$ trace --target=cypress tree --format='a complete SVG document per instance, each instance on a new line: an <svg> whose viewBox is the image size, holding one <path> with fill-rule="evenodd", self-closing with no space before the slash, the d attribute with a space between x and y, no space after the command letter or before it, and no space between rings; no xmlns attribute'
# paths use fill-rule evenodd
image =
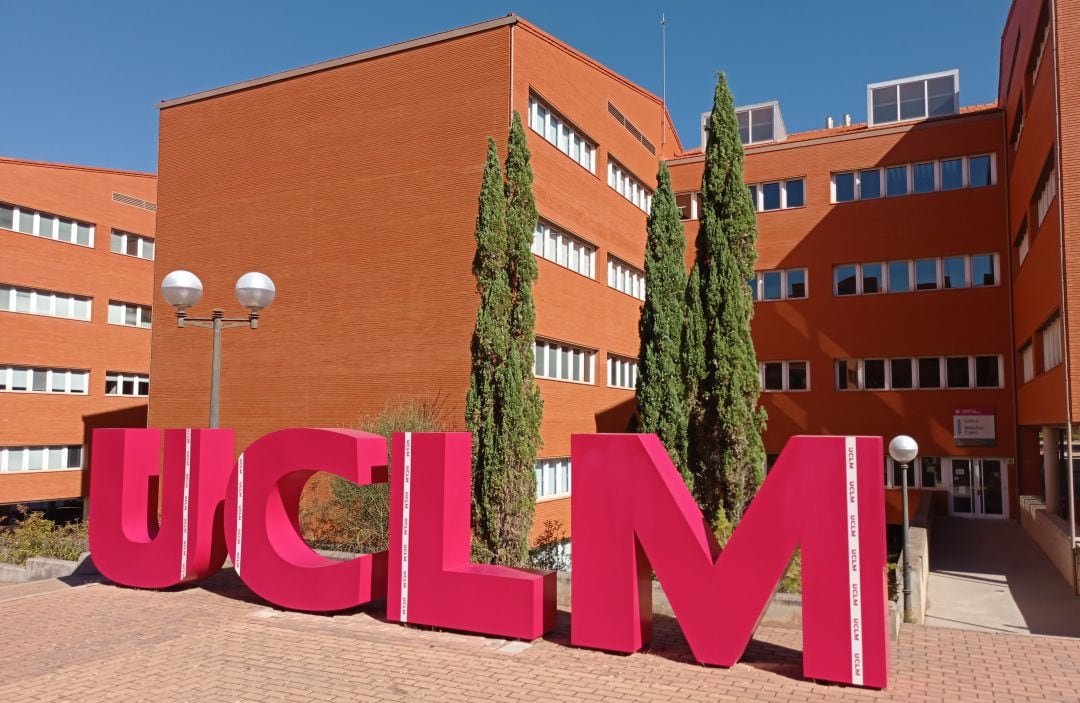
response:
<svg viewBox="0 0 1080 703"><path fill-rule="evenodd" d="M698 335L697 348L688 350L684 358L689 371L697 374L689 383L696 386L688 425L691 469L695 482L695 494L713 528L723 536L735 525L764 477L765 455L761 436L765 425L765 412L759 407L760 379L750 326L754 305L746 282L753 274L757 235L755 213L743 176L743 153L732 97L724 74L719 74L708 131L702 187L702 212L693 277L697 277L695 300L691 301L692 319L700 305L700 318L688 320L688 336Z"/></svg>
<svg viewBox="0 0 1080 703"><path fill-rule="evenodd" d="M646 299L642 307L639 323L640 344L637 395L641 432L657 433L689 488L693 489L693 478L688 469L686 451L687 401L681 361L684 324L687 277L684 258L685 246L684 232L666 164L662 161L657 176L658 186L654 194L648 222L645 257Z"/></svg>
<svg viewBox="0 0 1080 703"><path fill-rule="evenodd" d="M473 505L473 557L486 562L512 566L526 566L529 554L528 537L535 509L535 480L534 465L540 442L542 402L533 374L535 311L532 288L539 270L530 248L537 220L529 149L519 114L515 111L510 131L504 182L494 141L489 139L487 163L484 172L476 230L477 252L473 269L481 299L473 341L472 377L466 404L467 426L474 436Z"/></svg>
<svg viewBox="0 0 1080 703"><path fill-rule="evenodd" d="M542 401L534 376L535 319L536 314L532 288L538 274L538 267L531 248L538 217L532 186L533 174L530 163L531 156L520 114L515 110L510 128L505 173L507 252L507 269L511 300L509 316L509 353L507 359L504 417L502 427L505 451L505 492L500 498L501 520L500 539L490 545L494 563L523 567L528 561L528 537L535 509L536 488L534 466L541 440Z"/></svg>
<svg viewBox="0 0 1080 703"><path fill-rule="evenodd" d="M511 346L508 323L512 303L507 262L506 203L498 153L494 139L489 138L486 163L483 173L475 233L476 247L473 270L480 299L471 347L472 356L470 384L466 401L466 427L473 435L473 514L474 550L481 559L490 558L493 548L501 539L501 496L505 491L505 435L503 431L503 395L507 360Z"/></svg>

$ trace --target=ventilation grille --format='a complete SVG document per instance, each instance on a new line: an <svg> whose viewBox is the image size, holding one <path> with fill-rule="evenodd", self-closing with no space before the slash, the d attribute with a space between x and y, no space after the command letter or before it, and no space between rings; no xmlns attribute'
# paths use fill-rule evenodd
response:
<svg viewBox="0 0 1080 703"><path fill-rule="evenodd" d="M157 207L156 203L151 202L121 193L113 192L111 197L114 201L135 207L141 208L156 213Z"/></svg>
<svg viewBox="0 0 1080 703"><path fill-rule="evenodd" d="M640 132L640 130L628 120L614 104L609 101L607 104L609 114L618 122L637 140L651 153L655 156L656 152L655 146Z"/></svg>

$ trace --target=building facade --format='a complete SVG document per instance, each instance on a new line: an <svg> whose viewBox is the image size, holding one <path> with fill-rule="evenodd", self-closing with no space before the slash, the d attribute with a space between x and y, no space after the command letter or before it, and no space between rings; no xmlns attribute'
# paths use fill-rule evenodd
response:
<svg viewBox="0 0 1080 703"><path fill-rule="evenodd" d="M87 472L90 439L94 427L146 426L154 249L154 202L157 182L154 175L0 158L0 239L5 254L0 258L0 326L5 340L0 353L0 509L14 504L65 501L67 506L79 509L88 487Z"/></svg>
<svg viewBox="0 0 1080 703"><path fill-rule="evenodd" d="M441 399L449 426L461 430L477 299L471 270L477 197L488 135L502 148L513 110L527 122L540 220L532 249L538 258L536 375L545 402L535 537L549 520L569 535L569 437L574 432L625 431L633 419L646 220L659 161L668 161L683 213L691 262L700 208L701 150L683 148L660 99L515 15L161 104L158 270L193 269L206 283L208 306L224 304L235 277L248 270L265 271L281 292L256 333L228 336L223 364L222 425L237 428L237 451L266 431L289 426L347 426L393 402L414 397ZM1042 445L1067 446L1071 414L1068 297L1070 273L1069 150L1077 136L1059 125L1070 104L1068 39L1080 35L1080 21L1060 1L1016 0L1003 36L1001 93L998 104L962 107L955 70L868 85L866 122L789 135L778 102L740 107L748 184L759 213L758 271L750 284L757 300L753 328L769 418L765 448L775 456L793 433L911 435L921 443L912 483L941 509L955 515L1016 518L1021 495L1043 495ZM153 331L151 426L202 425L210 366L195 336L162 324ZM899 483L897 471L883 458L889 486Z"/></svg>

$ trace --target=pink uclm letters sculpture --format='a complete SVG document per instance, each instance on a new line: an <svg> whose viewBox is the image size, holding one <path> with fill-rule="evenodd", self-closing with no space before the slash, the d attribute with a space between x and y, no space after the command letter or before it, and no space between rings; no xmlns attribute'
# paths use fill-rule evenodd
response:
<svg viewBox="0 0 1080 703"><path fill-rule="evenodd" d="M359 483L386 481L384 438L348 430L298 429L274 432L252 443L231 468L232 432L225 430L168 430L166 436L161 528L155 532L156 497L149 487L157 470L158 430L95 430L92 468L90 538L95 562L107 577L126 586L158 588L209 576L221 566L227 545L240 578L257 594L280 607L311 611L344 610L387 594L388 619L529 640L550 630L554 621L554 574L470 563L470 437L464 433L413 433L394 436L389 568L386 551L341 562L320 557L302 541L297 509L303 485L317 469ZM788 444L722 553L718 549L697 506L654 435L577 435L572 438L573 590L572 645L634 653L649 641L651 617L650 567L655 569L696 658L703 663L730 667L740 658L795 548L802 547L804 674L812 678L884 689L887 679L884 506L880 437L795 437Z"/></svg>
<svg viewBox="0 0 1080 703"><path fill-rule="evenodd" d="M139 588L163 588L206 578L219 570L226 556L222 517L225 489L232 467L234 436L232 430L165 430L165 437L161 516L159 525L157 480L161 455L161 431L156 429L95 429L94 434L90 492L89 543L95 565L104 576L118 583Z"/></svg>

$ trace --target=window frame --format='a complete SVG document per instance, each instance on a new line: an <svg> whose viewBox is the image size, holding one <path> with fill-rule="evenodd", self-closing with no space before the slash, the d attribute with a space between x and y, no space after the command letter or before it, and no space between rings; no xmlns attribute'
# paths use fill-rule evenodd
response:
<svg viewBox="0 0 1080 703"><path fill-rule="evenodd" d="M772 360L759 362L759 379L762 393L802 393L811 391L811 366L809 360ZM790 375L791 364L803 364L805 368L806 388L791 388ZM781 373L781 388L766 388L766 366L774 366L779 364Z"/></svg>
<svg viewBox="0 0 1080 703"><path fill-rule="evenodd" d="M596 166L598 146L597 142L589 137L579 128L564 116L562 112L552 107L548 101L542 98L534 91L530 90L528 108L528 127L541 138L589 173L596 175ZM587 145L590 149L588 166L582 163L580 152L581 145ZM567 147L564 151L559 145L559 137L565 131L567 135ZM540 109L544 109L544 130L542 131L536 127L540 120ZM579 158L575 159L571 153L575 144L578 148ZM547 136L553 127L555 138L553 140Z"/></svg>

